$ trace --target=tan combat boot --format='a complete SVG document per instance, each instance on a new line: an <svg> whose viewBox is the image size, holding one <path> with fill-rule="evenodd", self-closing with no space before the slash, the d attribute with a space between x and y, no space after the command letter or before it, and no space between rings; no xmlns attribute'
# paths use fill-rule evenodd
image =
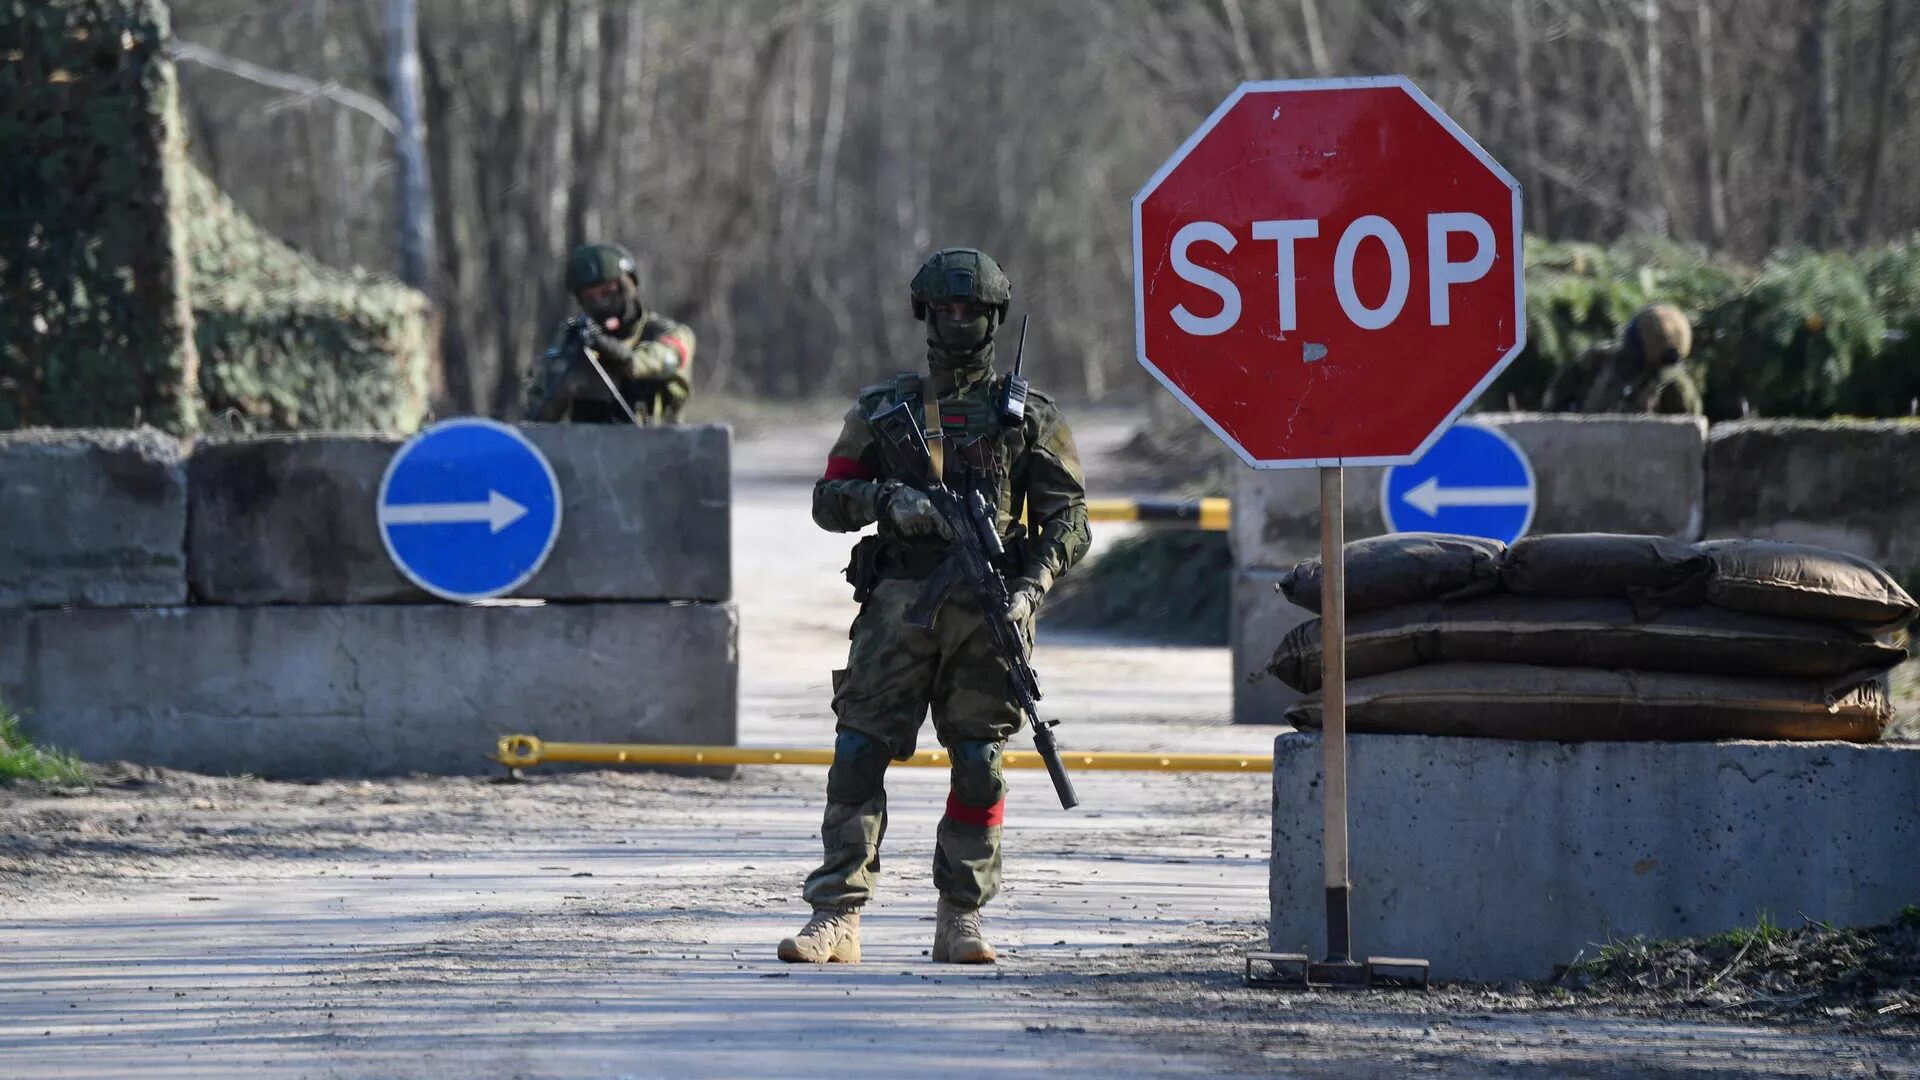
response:
<svg viewBox="0 0 1920 1080"><path fill-rule="evenodd" d="M975 964L991 964L997 961L996 953L990 943L985 940L979 910L962 907L943 897L939 900L936 918L936 930L931 959L937 963Z"/></svg>
<svg viewBox="0 0 1920 1080"><path fill-rule="evenodd" d="M778 947L778 958L789 963L860 963L859 911L816 908L808 924L796 935L782 940Z"/></svg>

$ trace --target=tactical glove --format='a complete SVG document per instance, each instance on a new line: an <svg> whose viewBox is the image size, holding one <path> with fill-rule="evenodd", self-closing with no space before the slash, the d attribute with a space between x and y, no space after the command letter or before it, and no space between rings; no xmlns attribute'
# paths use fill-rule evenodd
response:
<svg viewBox="0 0 1920 1080"><path fill-rule="evenodd" d="M1017 626L1025 624L1037 614L1044 592L1040 582L1030 578L1017 578L1012 584L1007 611L1007 619Z"/></svg>
<svg viewBox="0 0 1920 1080"><path fill-rule="evenodd" d="M594 351L606 367L623 372L632 366L633 351L623 342L607 333L599 325L588 323L583 331L583 342L586 347Z"/></svg>
<svg viewBox="0 0 1920 1080"><path fill-rule="evenodd" d="M952 532L945 520L937 512L928 496L916 489L902 485L890 484L881 494L882 514L902 537L937 536L942 539L952 540Z"/></svg>

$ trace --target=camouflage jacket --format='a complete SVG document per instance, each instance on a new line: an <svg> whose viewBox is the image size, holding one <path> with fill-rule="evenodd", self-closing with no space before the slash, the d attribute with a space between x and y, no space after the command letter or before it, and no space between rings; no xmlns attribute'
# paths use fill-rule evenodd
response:
<svg viewBox="0 0 1920 1080"><path fill-rule="evenodd" d="M1698 415L1704 412L1702 397L1692 375L1683 364L1673 364L1648 373L1636 357L1631 357L1618 345L1599 345L1586 350L1554 376L1546 392L1542 407L1549 411L1571 411L1585 413L1638 413Z"/></svg>
<svg viewBox="0 0 1920 1080"><path fill-rule="evenodd" d="M600 361L635 413L644 422L674 422L691 394L690 377L696 339L689 327L655 314L647 314L638 320L633 332L623 340L633 354L624 366L603 355ZM525 389L526 418L539 421L627 423L626 418L611 399L603 383L582 358L569 348L567 326L562 327L546 354L536 363Z"/></svg>
<svg viewBox="0 0 1920 1080"><path fill-rule="evenodd" d="M1016 569L1045 589L1084 555L1090 543L1084 480L1070 428L1050 397L1035 390L1029 397L1022 425L1004 428L997 413L1003 378L981 376L939 400L945 477L950 486L967 485L970 468L960 448L980 438L992 449L991 462L976 484L990 495L1003 536L1017 536L1023 516L1028 524L1024 566ZM880 475L880 458L868 418L902 400L917 400L933 383L917 373L905 373L862 390L830 452L825 472L814 488L812 517L823 529L852 533L878 521L879 494L888 477ZM887 541L907 547L939 546L939 540L909 540L893 535L889 522L881 522L880 535Z"/></svg>

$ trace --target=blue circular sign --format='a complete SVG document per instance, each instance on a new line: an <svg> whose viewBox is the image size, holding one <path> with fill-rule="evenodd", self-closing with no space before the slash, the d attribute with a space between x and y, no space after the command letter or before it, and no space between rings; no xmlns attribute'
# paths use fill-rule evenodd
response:
<svg viewBox="0 0 1920 1080"><path fill-rule="evenodd" d="M379 488L377 514L383 542L395 566L414 584L434 595L453 601L472 601L502 596L523 585L539 570L558 537L562 504L557 479L545 457L520 431L491 419L455 418L432 425L405 443L390 461Z"/></svg>
<svg viewBox="0 0 1920 1080"><path fill-rule="evenodd" d="M1536 484L1531 464L1519 445L1499 430L1464 421L1447 430L1414 464L1390 467L1382 480L1382 515L1390 532L1434 532L1487 538L1510 544L1526 534L1536 506Z"/></svg>

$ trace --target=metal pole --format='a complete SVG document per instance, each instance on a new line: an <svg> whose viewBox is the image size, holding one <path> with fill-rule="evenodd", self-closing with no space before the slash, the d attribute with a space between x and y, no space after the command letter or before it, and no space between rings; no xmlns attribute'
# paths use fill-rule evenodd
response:
<svg viewBox="0 0 1920 1080"><path fill-rule="evenodd" d="M1321 604L1321 642L1323 658L1322 702L1323 798L1323 844L1327 917L1327 963L1339 964L1352 962L1349 898L1350 880L1348 860L1346 735L1344 649L1345 612L1343 471L1339 466L1320 468L1322 589Z"/></svg>
<svg viewBox="0 0 1920 1080"><path fill-rule="evenodd" d="M621 765L733 765L830 766L835 756L832 749L801 747L756 747L548 742L531 735L510 735L498 739L495 760L511 767L531 767L549 763ZM1062 761L1076 769L1147 772L1272 772L1272 756L1186 753L1061 751ZM907 759L893 761L894 766L950 768L950 759L944 750L920 750ZM1007 750L1001 764L1009 769L1041 769L1046 767L1037 752Z"/></svg>

